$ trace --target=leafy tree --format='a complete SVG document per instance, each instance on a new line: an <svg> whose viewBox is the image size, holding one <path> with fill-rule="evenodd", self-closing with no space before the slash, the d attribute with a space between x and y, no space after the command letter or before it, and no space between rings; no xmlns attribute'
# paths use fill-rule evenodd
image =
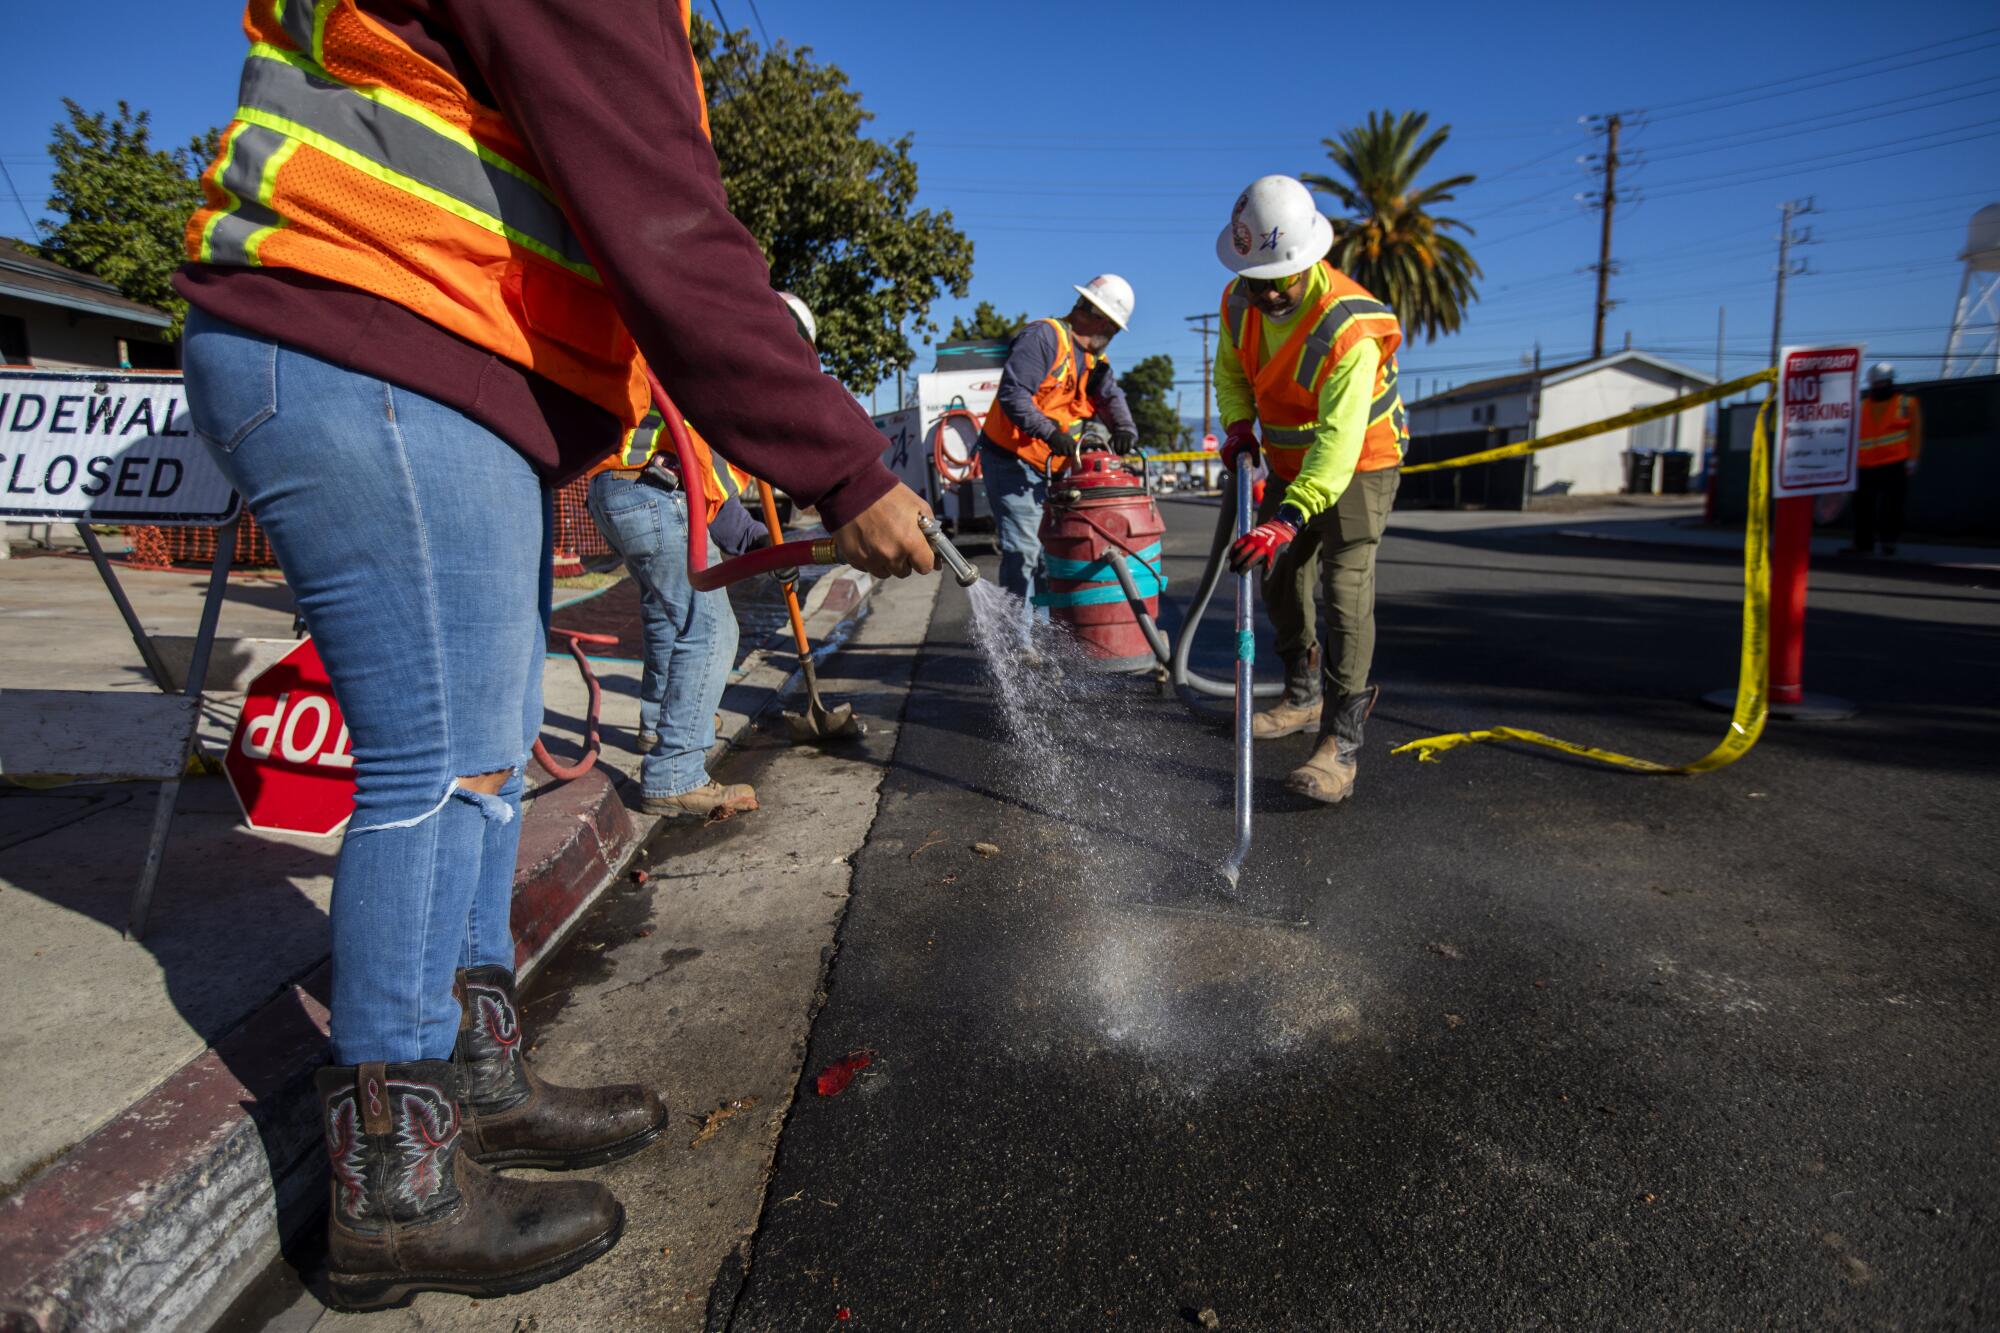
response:
<svg viewBox="0 0 2000 1333"><path fill-rule="evenodd" d="M1171 356L1155 355L1142 359L1118 376L1118 383L1124 392L1138 430L1142 447L1151 452L1171 452L1177 450L1186 438L1187 430L1169 399L1175 377Z"/></svg>
<svg viewBox="0 0 2000 1333"><path fill-rule="evenodd" d="M847 386L860 392L913 363L910 338L938 332L929 309L944 292L966 295L974 249L948 213L912 207L919 186L909 135L886 144L861 134L871 116L839 67L816 62L810 48L779 43L766 53L741 30L725 32L696 15L692 38L709 98L713 142L734 213L758 241L770 262L773 284L800 295L816 314L822 360Z"/></svg>
<svg viewBox="0 0 2000 1333"><path fill-rule="evenodd" d="M1432 215L1428 209L1453 200L1456 191L1476 178L1466 173L1418 187L1415 179L1446 142L1451 127L1443 126L1426 136L1428 113L1406 112L1399 115L1370 112L1365 126L1347 128L1337 140L1323 140L1328 156L1347 179L1306 172L1300 178L1309 188L1336 198L1353 216L1333 219L1334 239L1329 260L1397 311L1406 333L1429 340L1460 329L1467 307L1478 298L1474 281L1484 275L1462 241L1444 233L1452 228L1473 235L1473 229L1457 219Z"/></svg>
<svg viewBox="0 0 2000 1333"><path fill-rule="evenodd" d="M111 282L128 298L165 309L175 317L167 336L178 339L186 305L172 292L170 277L183 258L183 233L188 219L203 201L197 175L218 150L219 130L212 130L179 148L163 151L152 146L149 111L136 111L121 100L115 115L87 112L73 100L64 99L69 122L54 125L49 152L55 164L48 206L61 220L44 234L40 248L46 258Z"/></svg>
<svg viewBox="0 0 2000 1333"><path fill-rule="evenodd" d="M961 316L954 317L946 342L1009 340L1030 319L1026 313L1010 317L1003 314L989 302L981 300L976 307L972 319L969 323Z"/></svg>

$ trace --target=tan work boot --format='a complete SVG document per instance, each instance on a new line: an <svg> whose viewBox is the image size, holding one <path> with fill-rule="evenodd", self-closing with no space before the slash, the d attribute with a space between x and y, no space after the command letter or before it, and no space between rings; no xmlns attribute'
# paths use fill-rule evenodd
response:
<svg viewBox="0 0 2000 1333"><path fill-rule="evenodd" d="M1371 687L1359 693L1345 696L1336 701L1331 731L1322 735L1311 757L1286 777L1286 789L1323 803L1336 804L1351 796L1355 785L1364 726L1379 696L1379 687Z"/></svg>
<svg viewBox="0 0 2000 1333"><path fill-rule="evenodd" d="M754 788L747 784L722 784L712 780L703 786L677 796L644 796L640 806L645 813L674 817L691 816L705 819L722 812L733 814L760 809Z"/></svg>
<svg viewBox="0 0 2000 1333"><path fill-rule="evenodd" d="M1317 645L1303 653L1285 656L1285 685L1283 697L1276 706L1258 713L1252 718L1252 733L1255 740L1272 740L1319 727L1322 717L1322 693L1319 649Z"/></svg>
<svg viewBox="0 0 2000 1333"><path fill-rule="evenodd" d="M1260 741L1280 738L1318 727L1322 716L1322 699L1314 698L1306 703L1295 703L1288 699L1282 700L1274 707L1257 713L1252 718L1252 738Z"/></svg>

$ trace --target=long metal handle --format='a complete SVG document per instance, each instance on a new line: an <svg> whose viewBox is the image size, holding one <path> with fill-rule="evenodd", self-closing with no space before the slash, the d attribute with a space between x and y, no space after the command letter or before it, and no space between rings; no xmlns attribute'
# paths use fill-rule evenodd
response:
<svg viewBox="0 0 2000 1333"><path fill-rule="evenodd" d="M1234 890L1250 850L1252 837L1251 808L1253 749L1252 716L1254 704L1254 630L1253 573L1246 571L1237 577L1234 620L1236 644L1235 677L1235 734L1236 756L1234 798L1236 841L1232 852L1219 869L1222 876ZM1239 454L1233 478L1238 538L1255 526L1248 459Z"/></svg>

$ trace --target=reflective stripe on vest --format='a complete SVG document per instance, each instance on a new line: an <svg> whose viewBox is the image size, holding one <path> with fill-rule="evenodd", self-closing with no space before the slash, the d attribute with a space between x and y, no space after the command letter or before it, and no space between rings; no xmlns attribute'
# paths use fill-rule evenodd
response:
<svg viewBox="0 0 2000 1333"><path fill-rule="evenodd" d="M1907 395L1898 394L1881 405L1878 412L1874 400L1863 399L1857 465L1865 467L1887 466L1905 462L1911 457L1910 443L1912 436L1911 406Z"/></svg>
<svg viewBox="0 0 2000 1333"><path fill-rule="evenodd" d="M629 429L644 417L650 401L637 346L529 146L498 109L484 102L449 68L428 57L364 9L364 0L247 0L243 24L250 37L237 113L222 137L221 154L202 176L204 201L184 233L187 255L196 262L275 268L304 273L386 300L597 405ZM708 129L700 75L689 50L695 102L686 115ZM684 33L692 19L688 0L678 2Z"/></svg>
<svg viewBox="0 0 2000 1333"><path fill-rule="evenodd" d="M260 43L253 46L244 67L236 119L299 143L307 144L389 186L409 193L560 265L594 284L599 278L546 184L408 99L382 88L360 89L343 84L303 56ZM275 176L266 171L253 194L234 193L269 207ZM201 258L209 262L229 262L215 258L205 238Z"/></svg>

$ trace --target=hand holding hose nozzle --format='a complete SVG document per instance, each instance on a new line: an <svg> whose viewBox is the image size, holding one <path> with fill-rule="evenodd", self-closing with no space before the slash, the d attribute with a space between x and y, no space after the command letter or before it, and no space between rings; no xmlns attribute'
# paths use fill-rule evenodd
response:
<svg viewBox="0 0 2000 1333"><path fill-rule="evenodd" d="M940 563L949 568L960 587L968 587L979 580L980 574L944 534L941 525L935 517L927 515L919 519L919 529L936 553Z"/></svg>

